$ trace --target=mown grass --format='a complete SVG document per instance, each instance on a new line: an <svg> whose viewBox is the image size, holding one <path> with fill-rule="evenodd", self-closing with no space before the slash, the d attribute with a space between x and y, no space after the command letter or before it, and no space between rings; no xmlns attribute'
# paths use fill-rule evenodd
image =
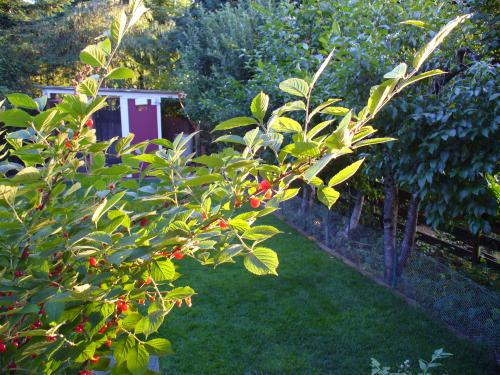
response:
<svg viewBox="0 0 500 375"><path fill-rule="evenodd" d="M257 277L246 272L241 263L220 266L216 269L201 266L189 260L182 262L181 273L186 274L176 284L191 285L199 294L193 298L193 307L179 309L169 316L159 335L171 339L176 353L161 360L162 369L167 375L228 374L369 374L369 361L373 356L386 365L396 366L407 358L418 367L418 358L429 359L434 349L443 347L455 356L445 360L441 373L468 375L494 373L494 363L488 351L468 341L458 338L424 312L409 305L386 289L376 284L322 251L314 242L306 239L278 219L271 217L264 220L285 232L266 243L278 252L280 257L279 277Z"/></svg>

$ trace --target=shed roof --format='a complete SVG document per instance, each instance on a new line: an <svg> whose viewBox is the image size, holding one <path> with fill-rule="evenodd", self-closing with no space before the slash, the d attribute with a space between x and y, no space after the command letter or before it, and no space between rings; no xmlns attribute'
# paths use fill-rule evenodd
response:
<svg viewBox="0 0 500 375"><path fill-rule="evenodd" d="M101 88L98 93L101 95L110 96L124 97L131 98L156 98L177 99L185 97L185 93L181 92L172 91L154 90L134 89L128 88ZM51 94L70 94L74 93L75 88L70 86L39 86L44 95Z"/></svg>

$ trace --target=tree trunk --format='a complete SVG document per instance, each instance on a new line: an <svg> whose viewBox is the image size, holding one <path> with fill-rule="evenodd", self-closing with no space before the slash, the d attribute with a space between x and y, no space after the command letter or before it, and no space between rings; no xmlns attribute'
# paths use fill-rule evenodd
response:
<svg viewBox="0 0 500 375"><path fill-rule="evenodd" d="M387 283L393 286L395 281L396 251L396 234L398 210L398 193L393 174L389 172L384 177L384 203L383 212L384 246L384 277Z"/></svg>
<svg viewBox="0 0 500 375"><path fill-rule="evenodd" d="M332 213L330 209L327 209L324 218L324 242L327 247L330 247L331 243L331 225Z"/></svg>
<svg viewBox="0 0 500 375"><path fill-rule="evenodd" d="M312 213L312 209L314 201L315 193L315 187L309 185L308 190L309 191L308 198L306 204L306 211L304 216L303 217L304 221L303 226L304 224L304 230L307 230L312 224L313 226Z"/></svg>
<svg viewBox="0 0 500 375"><path fill-rule="evenodd" d="M347 238L348 237L350 232L356 228L358 226L363 207L364 203L364 197L363 193L359 190L357 190L355 195L355 199L354 206L352 210L351 215L344 230L344 234Z"/></svg>
<svg viewBox="0 0 500 375"><path fill-rule="evenodd" d="M302 196L300 209L300 213L301 217L304 217L306 213L307 208L308 198L309 186L304 184L303 188L302 189Z"/></svg>
<svg viewBox="0 0 500 375"><path fill-rule="evenodd" d="M406 221L405 226L404 235L401 248L401 252L398 258L397 275L400 276L406 266L415 245L416 230L418 221L419 208L420 204L420 199L417 192L413 193L409 202Z"/></svg>

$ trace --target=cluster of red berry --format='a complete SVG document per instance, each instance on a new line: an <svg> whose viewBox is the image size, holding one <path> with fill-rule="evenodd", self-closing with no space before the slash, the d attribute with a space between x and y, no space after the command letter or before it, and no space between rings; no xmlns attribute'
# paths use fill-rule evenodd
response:
<svg viewBox="0 0 500 375"><path fill-rule="evenodd" d="M266 180L262 180L264 181L260 182L257 191L257 193L264 193L262 198L267 200L271 199L273 195L272 186L270 182ZM254 195L250 197L250 203L251 207L255 209L259 207L261 203L262 199L260 199Z"/></svg>

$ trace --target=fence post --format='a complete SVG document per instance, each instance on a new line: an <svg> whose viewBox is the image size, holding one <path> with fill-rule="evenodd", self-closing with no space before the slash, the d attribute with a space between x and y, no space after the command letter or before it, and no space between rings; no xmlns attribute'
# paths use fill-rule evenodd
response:
<svg viewBox="0 0 500 375"><path fill-rule="evenodd" d="M480 240L481 234L479 231L475 236L473 241L472 258L472 264L474 265L478 265L480 262Z"/></svg>

